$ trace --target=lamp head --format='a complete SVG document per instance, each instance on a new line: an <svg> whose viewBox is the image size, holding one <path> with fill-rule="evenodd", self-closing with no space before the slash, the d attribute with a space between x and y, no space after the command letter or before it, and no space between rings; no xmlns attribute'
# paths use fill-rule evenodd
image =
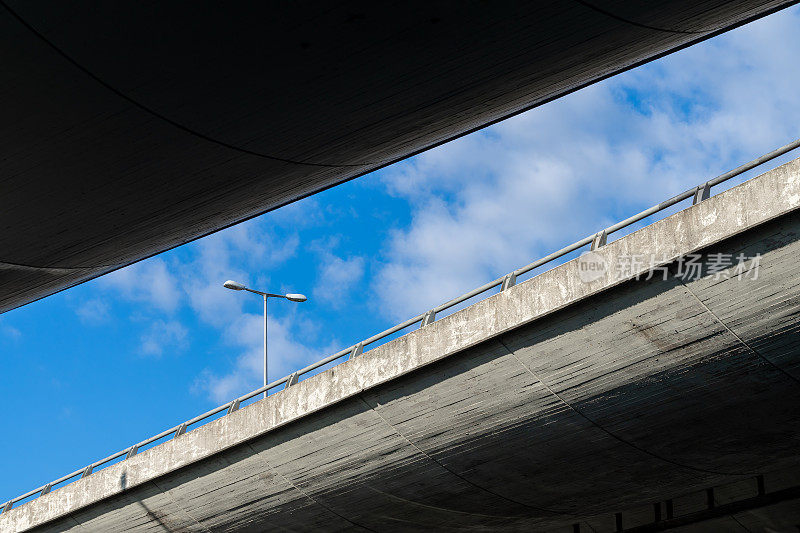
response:
<svg viewBox="0 0 800 533"><path fill-rule="evenodd" d="M226 288L239 291L241 290L245 290L246 286L242 284L231 280L228 280L222 285Z"/></svg>
<svg viewBox="0 0 800 533"><path fill-rule="evenodd" d="M295 302L303 302L307 300L307 296L300 294L286 294L285 297L289 300Z"/></svg>

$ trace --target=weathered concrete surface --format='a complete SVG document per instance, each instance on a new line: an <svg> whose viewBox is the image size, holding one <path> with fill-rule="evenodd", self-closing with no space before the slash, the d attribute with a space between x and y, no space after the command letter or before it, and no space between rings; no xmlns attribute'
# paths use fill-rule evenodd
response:
<svg viewBox="0 0 800 533"><path fill-rule="evenodd" d="M796 160L597 250L609 266L631 253L663 258L675 274L675 258L691 252L761 255L758 278L684 281L670 274L669 279L633 280L612 266L601 279L585 284L578 275L579 261L571 261L272 396L0 515L1 531L405 531L518 531L545 530L598 521L597 531L617 512L636 518L639 507L734 482L751 483L755 476L800 466L800 397L797 317L800 313L800 216L800 160ZM698 506L677 506L676 513L692 514Z"/></svg>

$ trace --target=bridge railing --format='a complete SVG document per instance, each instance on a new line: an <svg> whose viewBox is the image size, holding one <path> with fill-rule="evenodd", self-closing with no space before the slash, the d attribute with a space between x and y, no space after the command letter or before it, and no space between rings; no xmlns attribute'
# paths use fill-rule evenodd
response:
<svg viewBox="0 0 800 533"><path fill-rule="evenodd" d="M280 386L286 388L297 383L300 377L344 357L355 357L363 355L365 347L418 323L423 327L434 321L437 315L474 297L498 287L504 290L514 285L517 277L588 245L592 250L604 245L609 235L692 197L693 205L710 197L710 188L742 174L754 168L800 147L800 138L735 169L698 185L635 215L602 230L501 277L487 283L473 290L392 327L284 377L158 434L38 488L28 492L5 503L0 511L5 513L20 501L44 495L63 483L88 476L94 471L121 458L129 458L137 454L139 450L171 435L176 438L186 432L189 427L224 412L229 414L239 409L244 402Z"/></svg>

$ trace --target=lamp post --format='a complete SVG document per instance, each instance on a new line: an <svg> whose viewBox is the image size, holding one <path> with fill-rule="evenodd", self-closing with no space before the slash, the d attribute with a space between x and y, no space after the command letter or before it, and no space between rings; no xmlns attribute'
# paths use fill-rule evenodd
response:
<svg viewBox="0 0 800 533"><path fill-rule="evenodd" d="M264 386L268 385L268 378L267 373L268 369L267 356L267 301L269 297L282 298L295 302L303 302L307 300L306 296L299 294L287 294L283 295L277 294L267 293L251 289L240 283L228 279L223 285L226 288L233 290L240 291L244 290L256 294L261 295L263 299L264 316L263 339L263 378ZM264 397L267 398L268 391L264 390Z"/></svg>

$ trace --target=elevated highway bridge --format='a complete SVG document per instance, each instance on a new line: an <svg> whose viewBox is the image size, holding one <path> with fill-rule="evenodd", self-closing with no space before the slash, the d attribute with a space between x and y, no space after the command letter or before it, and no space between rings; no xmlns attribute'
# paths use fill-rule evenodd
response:
<svg viewBox="0 0 800 533"><path fill-rule="evenodd" d="M457 311L297 383L284 378L287 388L247 405L223 405L220 417L193 429L182 425L162 443L145 449L132 448L127 458L60 486L43 488L39 497L0 512L0 532L43 532L480 531L793 531L800 520L800 160L795 160L724 192L696 204L607 244L598 239L592 253L572 260ZM699 254L706 266L699 276L685 276L686 258ZM627 269L615 267L629 257L657 257L658 276L645 259ZM714 258L748 258L714 272ZM587 261L605 267L585 274Z"/></svg>

